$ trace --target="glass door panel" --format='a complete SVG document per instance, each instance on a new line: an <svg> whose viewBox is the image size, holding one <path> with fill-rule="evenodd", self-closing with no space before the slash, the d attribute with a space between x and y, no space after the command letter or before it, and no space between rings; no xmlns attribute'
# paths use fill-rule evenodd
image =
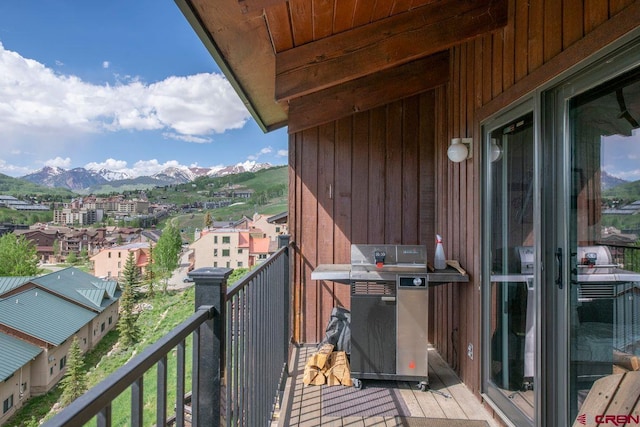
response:
<svg viewBox="0 0 640 427"><path fill-rule="evenodd" d="M640 172L640 73L636 71L601 85L569 100L570 175L569 274L570 279L568 327L569 335L569 416L572 421L579 415L583 402L597 379L626 370L621 361L640 357L640 249Z"/></svg>
<svg viewBox="0 0 640 427"><path fill-rule="evenodd" d="M490 132L492 159L488 174L489 188L487 224L491 258L490 291L487 295L488 303L488 334L490 341L488 374L489 392L493 399L511 407L509 412L515 412L530 424L534 417L534 403L533 386L535 363L535 318L534 259L536 239L534 233L534 150L533 115L529 113Z"/></svg>

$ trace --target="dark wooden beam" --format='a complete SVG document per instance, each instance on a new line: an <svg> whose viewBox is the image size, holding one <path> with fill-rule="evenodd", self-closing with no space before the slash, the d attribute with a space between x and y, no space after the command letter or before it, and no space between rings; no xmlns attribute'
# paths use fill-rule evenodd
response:
<svg viewBox="0 0 640 427"><path fill-rule="evenodd" d="M507 21L507 0L482 0L475 1L443 0L326 38L279 53L276 57L276 100L288 100L368 75L378 71L394 67L443 50L504 26Z"/></svg>
<svg viewBox="0 0 640 427"><path fill-rule="evenodd" d="M339 119L359 111L364 111L430 90L447 82L449 73L449 54L447 50L394 68L385 70L365 76L338 86L334 86L320 91L292 99L289 105L289 112L288 131L292 133Z"/></svg>

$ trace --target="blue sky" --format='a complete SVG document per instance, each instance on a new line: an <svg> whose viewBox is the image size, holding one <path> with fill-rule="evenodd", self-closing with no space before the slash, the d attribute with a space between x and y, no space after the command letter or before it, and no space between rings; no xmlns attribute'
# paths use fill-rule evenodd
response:
<svg viewBox="0 0 640 427"><path fill-rule="evenodd" d="M176 5L173 0L112 0L103 2L67 0L0 1L0 158L0 173L12 176L22 176L46 166L104 168L134 175L148 175L176 165L211 167L255 161L286 165L287 136L286 128L264 134L243 105Z"/></svg>

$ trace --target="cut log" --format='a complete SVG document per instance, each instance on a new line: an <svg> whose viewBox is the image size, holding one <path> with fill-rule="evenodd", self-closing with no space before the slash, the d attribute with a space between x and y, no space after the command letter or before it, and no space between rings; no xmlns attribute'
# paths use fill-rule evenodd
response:
<svg viewBox="0 0 640 427"><path fill-rule="evenodd" d="M312 354L307 362L308 365L314 366L320 369L324 368L330 356L333 351L334 345L330 344L324 344L316 353Z"/></svg>

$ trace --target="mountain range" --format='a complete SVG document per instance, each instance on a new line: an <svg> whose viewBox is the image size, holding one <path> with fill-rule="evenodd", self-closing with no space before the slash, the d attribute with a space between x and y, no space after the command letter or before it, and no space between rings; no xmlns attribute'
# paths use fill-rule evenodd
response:
<svg viewBox="0 0 640 427"><path fill-rule="evenodd" d="M210 176L214 177L245 172L253 172L272 167L269 163L246 162L229 166L208 168L204 167L170 167L150 176L140 176L134 177L126 173L100 169L94 170L80 167L67 170L59 167L46 166L40 170L19 178L37 184L52 188L65 188L77 192L84 192L98 189L102 186L108 185L113 188L137 186L161 186L186 183L202 176Z"/></svg>

